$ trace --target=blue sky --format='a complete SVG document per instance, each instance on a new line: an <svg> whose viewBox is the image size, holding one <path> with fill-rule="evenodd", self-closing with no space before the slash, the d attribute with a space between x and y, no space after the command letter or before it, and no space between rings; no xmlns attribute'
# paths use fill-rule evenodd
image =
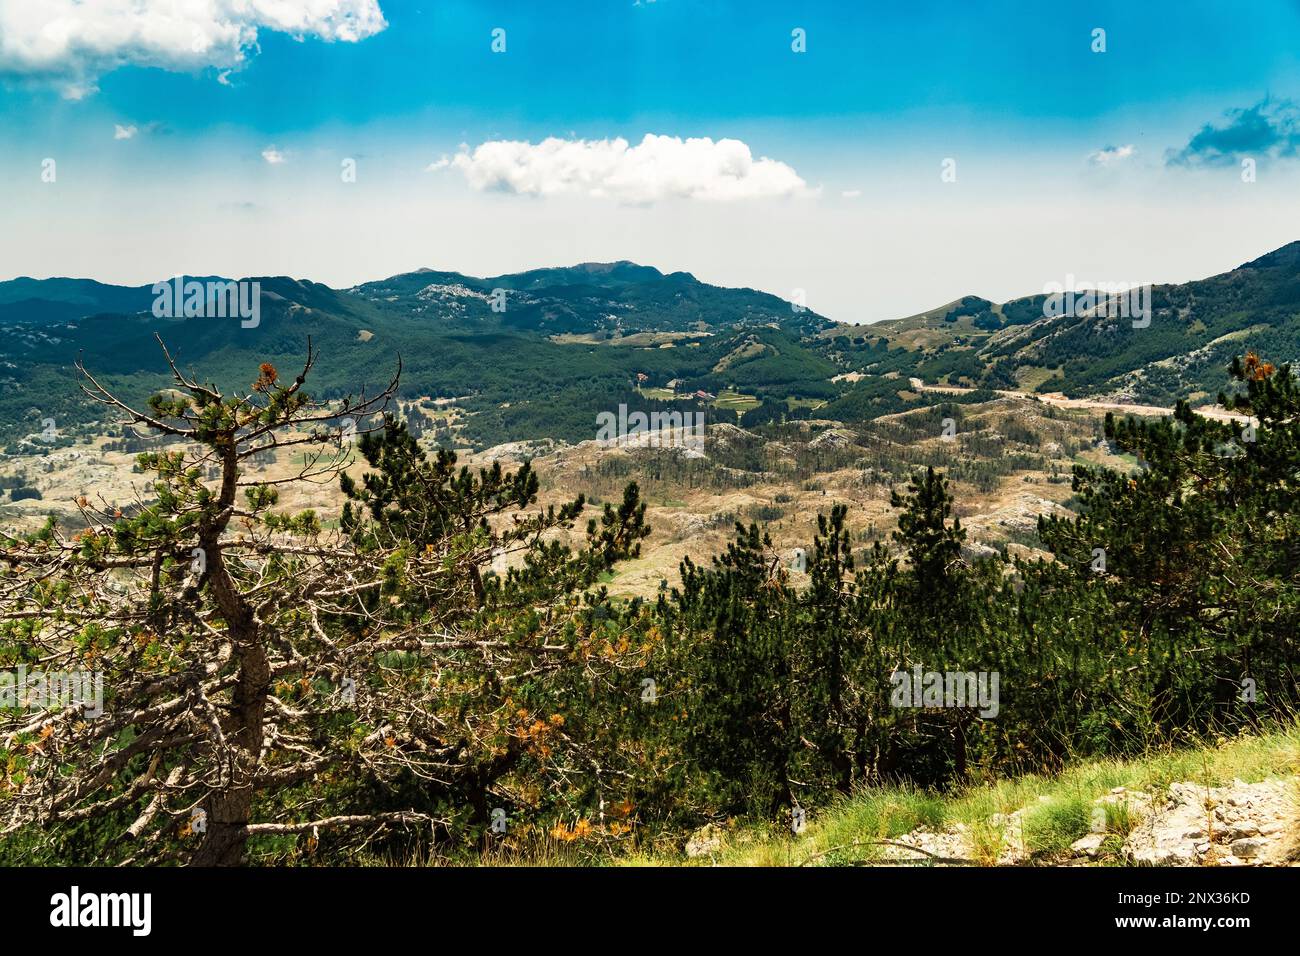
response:
<svg viewBox="0 0 1300 956"><path fill-rule="evenodd" d="M1247 6L1204 2L777 3L670 0L556 4L366 0L305 0L291 23L280 4L254 0L241 20L219 0L199 0L186 21L166 2L46 0L47 17L0 8L0 217L0 276L76 274L138 283L175 272L303 275L340 286L424 265L484 274L585 259L629 259L786 295L803 288L812 307L851 322L915 312L971 291L994 299L1032 292L1069 274L1104 281L1175 281L1223 270L1299 236L1300 2L1260 0ZM557 153L538 150L548 136L571 143ZM42 161L57 160L57 180L41 181ZM1243 183L1241 159L1257 162L1255 181ZM677 141L708 137L709 149L688 150ZM492 52L493 29L505 29L505 52ZM793 29L806 31L806 52L792 50ZM955 159L956 182L940 179L945 159ZM356 181L341 181L340 164L354 162ZM1105 30L1105 52L1095 52L1094 29ZM623 152L597 145L623 137Z"/></svg>

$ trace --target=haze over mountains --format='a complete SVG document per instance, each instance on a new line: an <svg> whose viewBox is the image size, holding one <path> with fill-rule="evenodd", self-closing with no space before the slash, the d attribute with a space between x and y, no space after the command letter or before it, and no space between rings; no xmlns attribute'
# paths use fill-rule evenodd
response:
<svg viewBox="0 0 1300 956"><path fill-rule="evenodd" d="M999 304L972 295L917 316L866 326L844 325L764 292L711 286L684 272L668 273L630 262L592 263L485 278L425 269L341 290L289 277L263 277L259 327L244 329L236 319L154 317L152 287L119 287L85 279L16 279L0 283L0 418L8 428L6 439L36 431L45 415L69 426L90 421L96 411L77 397L73 364L78 355L104 379L141 396L167 383L154 334L159 333L183 366L230 388L245 388L264 360L288 370L301 362L308 335L321 351L316 392L327 397L386 383L401 355L403 397L459 397L467 415L460 439L475 446L542 437L573 441L590 438L596 413L624 402L680 404L697 391L744 396L771 417L817 411L818 418L865 419L907 406L906 379L987 388L1051 391L1163 404L1216 394L1231 355L1251 349L1279 365L1300 358L1300 242L1294 242L1226 273L1185 284L1154 286L1149 327L1086 313L1045 318L1042 293Z"/></svg>

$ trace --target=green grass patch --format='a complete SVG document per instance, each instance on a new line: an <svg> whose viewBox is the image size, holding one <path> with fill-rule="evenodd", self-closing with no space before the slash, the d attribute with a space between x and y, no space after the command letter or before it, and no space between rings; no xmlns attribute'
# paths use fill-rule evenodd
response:
<svg viewBox="0 0 1300 956"><path fill-rule="evenodd" d="M717 408L728 409L741 413L760 406L761 402L757 397L726 389L718 394L712 405Z"/></svg>

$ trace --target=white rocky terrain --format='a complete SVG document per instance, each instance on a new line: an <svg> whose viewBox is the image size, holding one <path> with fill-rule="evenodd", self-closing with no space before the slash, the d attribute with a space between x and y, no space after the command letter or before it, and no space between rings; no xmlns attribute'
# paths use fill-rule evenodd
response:
<svg viewBox="0 0 1300 956"><path fill-rule="evenodd" d="M1228 786L1208 787L1189 782L1176 782L1156 794L1119 787L1093 802L1092 831L1074 842L1063 858L1049 861L1084 866L1105 858L1122 864L1172 866L1300 866L1300 817L1297 812L1297 778L1277 778L1254 783L1235 780ZM877 863L885 865L967 865L976 861L972 835L967 824L954 824L937 831L919 828L886 844ZM1024 865L1036 862L1024 845L1024 820L1028 807L1007 815L995 815L989 822L1001 832L1003 846L997 865ZM1132 825L1126 834L1107 826L1117 806L1123 806Z"/></svg>

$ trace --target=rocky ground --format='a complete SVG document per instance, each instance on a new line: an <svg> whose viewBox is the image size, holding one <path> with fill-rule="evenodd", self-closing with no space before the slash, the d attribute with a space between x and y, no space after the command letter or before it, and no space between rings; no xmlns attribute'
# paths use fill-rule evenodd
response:
<svg viewBox="0 0 1300 956"><path fill-rule="evenodd" d="M1003 846L997 865L1045 863L1060 865L1090 865L1104 860L1131 865L1198 866L1300 866L1300 822L1296 802L1297 780L1289 777L1248 784L1239 780L1222 787L1207 787L1189 782L1172 783L1164 792L1152 793L1118 788L1093 802L1092 828L1057 859L1037 859L1026 848L1023 831L1027 807L1007 816L995 816L989 823L1001 830ZM977 861L973 836L967 824L955 824L938 831L919 828L885 845L877 862L883 865L968 865ZM1132 828L1116 832L1115 819L1128 819ZM1118 806L1127 812L1117 815Z"/></svg>

